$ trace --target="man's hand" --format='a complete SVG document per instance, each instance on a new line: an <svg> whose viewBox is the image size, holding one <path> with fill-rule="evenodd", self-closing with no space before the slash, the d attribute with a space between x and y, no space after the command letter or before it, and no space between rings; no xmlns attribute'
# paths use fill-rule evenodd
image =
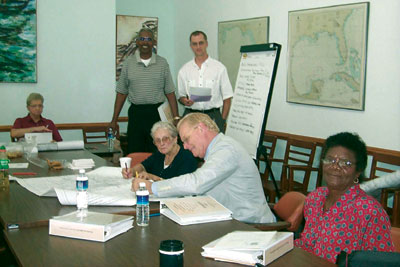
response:
<svg viewBox="0 0 400 267"><path fill-rule="evenodd" d="M186 106L192 106L194 103L194 101L189 99L189 98L186 97L182 97L179 99L182 104Z"/></svg>
<svg viewBox="0 0 400 267"><path fill-rule="evenodd" d="M49 129L45 126L36 126L38 127L33 127L31 128L32 132L51 132L53 131Z"/></svg>
<svg viewBox="0 0 400 267"><path fill-rule="evenodd" d="M146 184L146 187L149 192L149 194L153 194L152 193L151 187L153 182L151 182L151 181L139 178L136 178L132 180L132 185L131 190L135 192L139 190L139 185L142 181L143 182Z"/></svg>
<svg viewBox="0 0 400 267"><path fill-rule="evenodd" d="M117 128L117 121L111 121L109 125L108 124L108 128L112 128L113 130L113 132L115 132Z"/></svg>

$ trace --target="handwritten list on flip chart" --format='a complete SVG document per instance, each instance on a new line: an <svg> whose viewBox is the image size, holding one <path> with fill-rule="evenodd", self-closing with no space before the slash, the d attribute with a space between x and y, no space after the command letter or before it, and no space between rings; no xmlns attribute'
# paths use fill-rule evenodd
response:
<svg viewBox="0 0 400 267"><path fill-rule="evenodd" d="M233 99L227 124L226 135L230 136L242 144L252 157L256 158L258 145L266 107L267 100L270 88L271 80L275 62L276 51L267 51L244 53L242 55Z"/></svg>

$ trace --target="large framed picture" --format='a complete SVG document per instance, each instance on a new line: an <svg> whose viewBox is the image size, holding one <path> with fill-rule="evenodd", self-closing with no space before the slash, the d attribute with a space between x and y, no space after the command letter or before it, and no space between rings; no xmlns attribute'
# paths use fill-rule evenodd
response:
<svg viewBox="0 0 400 267"><path fill-rule="evenodd" d="M19 83L37 83L37 25L36 4L37 0L20 0L18 1L0 1L0 8L0 82Z"/></svg>
<svg viewBox="0 0 400 267"><path fill-rule="evenodd" d="M235 20L218 22L218 55L219 59L225 66L227 68L228 74L232 87L235 88L236 81L239 68L240 59L241 59L240 47L244 45L262 44L268 42L269 30L269 17L259 17L255 18Z"/></svg>
<svg viewBox="0 0 400 267"><path fill-rule="evenodd" d="M288 22L289 27L288 36L288 59L287 82L287 102L360 110L364 110L367 42L369 3L360 3L294 11L289 11Z"/></svg>
<svg viewBox="0 0 400 267"><path fill-rule="evenodd" d="M139 31L143 28L151 29L154 33L154 37L157 41L158 31L158 17L143 17L139 16L117 15L116 18L116 80L118 80L122 68L123 62L129 55L134 54L137 48L136 45L136 39L138 36ZM155 44L153 49L155 54L157 52L158 41L156 46Z"/></svg>

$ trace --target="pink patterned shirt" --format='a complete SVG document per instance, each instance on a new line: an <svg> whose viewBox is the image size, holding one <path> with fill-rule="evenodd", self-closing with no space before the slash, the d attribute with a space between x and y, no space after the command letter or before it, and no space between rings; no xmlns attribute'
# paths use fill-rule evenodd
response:
<svg viewBox="0 0 400 267"><path fill-rule="evenodd" d="M338 255L342 250L349 253L355 250L369 250L390 252L394 251L394 246L391 239L390 231L391 227L388 215L377 200L367 195L357 184L351 187L328 211L324 212L323 208L329 191L327 187L321 187L312 192L307 196L304 208L305 226L300 238L295 240L295 245L309 252L335 263Z"/></svg>

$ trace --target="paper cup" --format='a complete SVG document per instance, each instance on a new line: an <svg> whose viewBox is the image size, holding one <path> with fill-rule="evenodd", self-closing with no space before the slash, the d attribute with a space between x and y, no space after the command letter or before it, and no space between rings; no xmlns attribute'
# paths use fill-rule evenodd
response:
<svg viewBox="0 0 400 267"><path fill-rule="evenodd" d="M126 168L126 167L130 168L131 166L131 160L133 160L129 157L122 157L118 160L120 160L120 164L121 168Z"/></svg>

